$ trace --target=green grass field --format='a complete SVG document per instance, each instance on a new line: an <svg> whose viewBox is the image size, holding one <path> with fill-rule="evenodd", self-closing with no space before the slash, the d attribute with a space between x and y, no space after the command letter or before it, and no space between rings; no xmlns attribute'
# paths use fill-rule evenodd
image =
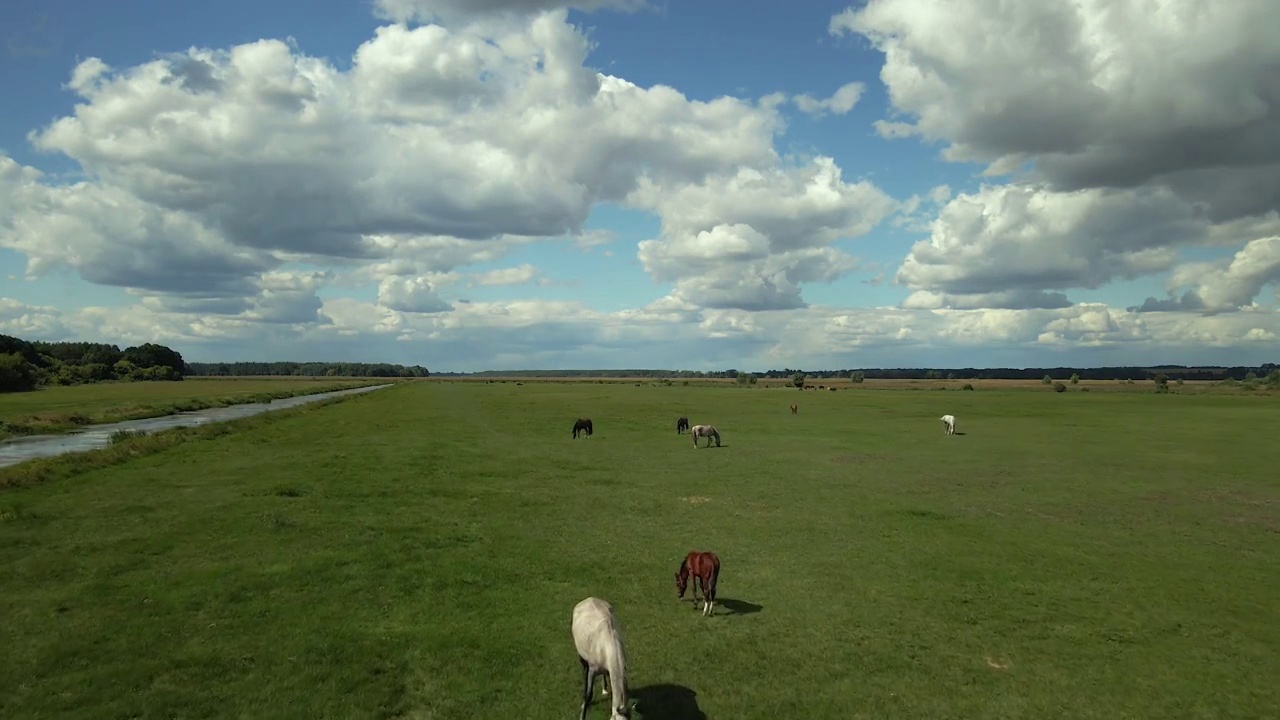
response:
<svg viewBox="0 0 1280 720"><path fill-rule="evenodd" d="M620 616L640 718L958 718L1271 718L1280 704L1280 451L1270 439L1275 397L1034 391L922 392L858 390L830 393L696 386L444 383L411 382L331 405L250 419L239 432L189 443L76 476L0 494L0 718L576 718L581 678L568 627L572 604L590 594L610 600ZM675 596L673 576L685 551L715 549L723 563L716 616L705 618ZM697 450L673 428L678 415L720 427L725 447ZM595 438L569 439L577 415L594 419ZM943 436L939 415L956 414L959 436ZM608 717L598 690L591 718Z"/></svg>
<svg viewBox="0 0 1280 720"><path fill-rule="evenodd" d="M172 382L118 382L46 387L30 392L0 394L0 439L16 434L56 432L93 423L115 422L246 402L254 402L370 384L376 381L298 378L201 378Z"/></svg>

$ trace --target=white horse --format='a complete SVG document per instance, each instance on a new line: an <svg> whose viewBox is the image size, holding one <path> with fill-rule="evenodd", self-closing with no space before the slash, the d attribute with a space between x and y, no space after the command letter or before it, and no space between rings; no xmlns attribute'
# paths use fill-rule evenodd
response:
<svg viewBox="0 0 1280 720"><path fill-rule="evenodd" d="M610 720L628 720L633 709L628 704L628 688L626 674L626 660L619 625L612 607L607 601L594 597L587 597L575 605L572 617L572 634L583 671L584 683L580 720L584 720L593 695L595 675L604 675L609 687L602 685L602 693L607 696L612 692L612 698Z"/></svg>
<svg viewBox="0 0 1280 720"><path fill-rule="evenodd" d="M956 419L952 414L946 414L941 417L941 419L944 424L944 434L951 435L955 433Z"/></svg>
<svg viewBox="0 0 1280 720"><path fill-rule="evenodd" d="M707 437L707 442L706 446L709 447L713 437L717 447L721 447L721 440L720 435L714 426L698 424L694 426L690 429L695 449L698 448L698 437Z"/></svg>

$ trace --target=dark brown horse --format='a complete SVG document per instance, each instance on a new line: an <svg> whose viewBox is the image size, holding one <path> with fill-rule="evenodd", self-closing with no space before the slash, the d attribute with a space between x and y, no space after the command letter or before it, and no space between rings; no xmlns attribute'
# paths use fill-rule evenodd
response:
<svg viewBox="0 0 1280 720"><path fill-rule="evenodd" d="M683 560L675 578L678 597L683 598L689 583L690 576L694 577L693 601L696 610L698 598L698 586L701 585L704 603L703 615L712 615L716 594L716 589L720 566L720 560L714 552L690 551Z"/></svg>
<svg viewBox="0 0 1280 720"><path fill-rule="evenodd" d="M677 433L679 434L686 430L688 430L690 426L689 421L687 417L679 417L676 425Z"/></svg>
<svg viewBox="0 0 1280 720"><path fill-rule="evenodd" d="M579 437L579 432L584 433L586 437L590 437L593 433L593 428L592 421L588 418L578 418L573 427L573 438L576 439Z"/></svg>

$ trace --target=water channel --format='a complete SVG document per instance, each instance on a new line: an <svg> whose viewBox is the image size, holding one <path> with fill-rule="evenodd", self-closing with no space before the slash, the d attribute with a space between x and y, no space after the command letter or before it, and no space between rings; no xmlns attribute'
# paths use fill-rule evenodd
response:
<svg viewBox="0 0 1280 720"><path fill-rule="evenodd" d="M64 433L23 436L0 441L0 467L10 466L33 459L95 449L110 445L112 433L120 430L141 431L149 433L180 427L190 427L242 418L266 412L281 410L335 397L367 392L392 386L390 383L276 399L263 403L248 403L183 412L170 415L94 425Z"/></svg>

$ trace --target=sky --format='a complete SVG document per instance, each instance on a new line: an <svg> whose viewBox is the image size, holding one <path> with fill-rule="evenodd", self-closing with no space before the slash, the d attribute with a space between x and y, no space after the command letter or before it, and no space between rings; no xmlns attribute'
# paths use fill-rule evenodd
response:
<svg viewBox="0 0 1280 720"><path fill-rule="evenodd" d="M1269 0L872 0L792 3L734 0L390 0L202 3L12 0L0 6L0 332L26 339L167 344L190 361L335 360L421 364L435 371L594 368L724 369L1208 364L1253 365L1280 360L1276 282L1280 277L1280 41Z"/></svg>

